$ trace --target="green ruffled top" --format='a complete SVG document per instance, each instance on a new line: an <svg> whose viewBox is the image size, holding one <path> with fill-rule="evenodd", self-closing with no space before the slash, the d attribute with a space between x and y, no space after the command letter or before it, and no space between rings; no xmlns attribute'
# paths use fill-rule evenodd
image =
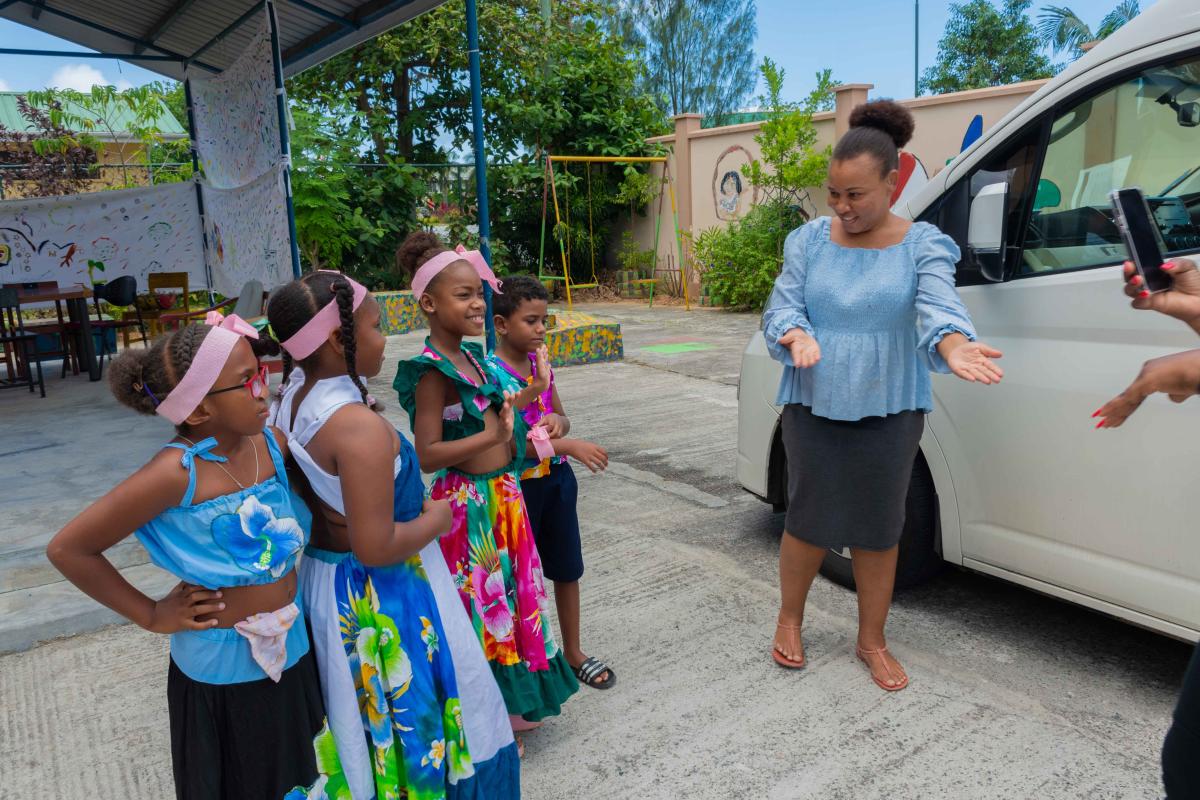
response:
<svg viewBox="0 0 1200 800"><path fill-rule="evenodd" d="M430 370L436 370L449 379L458 392L460 404L443 409L442 441L451 441L462 439L485 430L485 413L490 406L499 411L504 401L504 393L499 379L486 362L482 346L474 342L462 342L461 349L484 376L487 382L481 385L458 369L451 360L438 353L427 336L423 352L414 358L399 363L393 385L401 405L409 416L410 426L415 432L416 388L421 378ZM529 428L520 414L514 414L514 440L524 443ZM517 450L523 454L524 444Z"/></svg>

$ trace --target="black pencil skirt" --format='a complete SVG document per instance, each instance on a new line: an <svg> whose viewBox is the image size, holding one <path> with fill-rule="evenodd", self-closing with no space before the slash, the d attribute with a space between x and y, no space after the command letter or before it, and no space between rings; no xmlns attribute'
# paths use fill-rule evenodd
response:
<svg viewBox="0 0 1200 800"><path fill-rule="evenodd" d="M323 727L325 717L314 657L311 650L282 674L278 684L267 678L251 682L223 685L202 683L187 677L172 660L168 672L168 703L174 780L177 800L280 800L295 787L308 787L318 778L313 740Z"/></svg>
<svg viewBox="0 0 1200 800"><path fill-rule="evenodd" d="M785 521L785 532L812 545L837 549L849 547L883 552L898 544L905 521L906 499L913 465L924 428L924 412L907 411L883 417L870 417L855 421L838 421L814 415L808 407L798 404L787 404L782 415L782 437L787 458L789 503Z"/></svg>

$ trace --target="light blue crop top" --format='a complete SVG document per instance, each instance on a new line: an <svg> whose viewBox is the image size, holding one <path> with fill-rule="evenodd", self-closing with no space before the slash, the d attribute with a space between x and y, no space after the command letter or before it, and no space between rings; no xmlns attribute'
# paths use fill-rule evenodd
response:
<svg viewBox="0 0 1200 800"><path fill-rule="evenodd" d="M192 446L174 443L165 446L183 450L180 463L189 473L189 484L180 505L167 509L137 530L135 535L147 550L153 563L188 582L213 589L272 583L292 569L308 538L311 527L311 516L306 506L290 489L283 459L274 436L268 430L263 437L275 469L275 476L238 492L192 504L197 481L195 459L224 463L224 458L210 453L217 443L211 436Z"/></svg>
<svg viewBox="0 0 1200 800"><path fill-rule="evenodd" d="M311 531L311 515L306 505L290 489L283 459L273 434L267 431L264 437L276 475L241 491L192 504L196 486L196 459L224 463L225 459L210 452L217 443L211 436L192 446L172 443L165 446L184 451L179 462L189 473L189 484L180 505L167 509L135 532L155 564L185 581L212 589L272 583L293 569ZM263 679L267 676L253 658L250 643L232 627L181 631L170 636L171 659L190 679L212 684L231 684ZM307 653L310 646L302 613L288 630L286 642L287 658L284 668L288 669ZM296 607L304 607L297 591Z"/></svg>

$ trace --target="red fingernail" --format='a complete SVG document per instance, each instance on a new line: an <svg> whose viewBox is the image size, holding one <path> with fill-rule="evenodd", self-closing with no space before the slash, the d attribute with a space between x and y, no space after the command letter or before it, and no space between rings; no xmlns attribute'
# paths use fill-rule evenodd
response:
<svg viewBox="0 0 1200 800"><path fill-rule="evenodd" d="M1104 427L1106 424L1106 419L1101 419L1094 428L1098 429Z"/></svg>
<svg viewBox="0 0 1200 800"><path fill-rule="evenodd" d="M1090 417L1095 418L1099 416L1102 410L1103 409L1100 409L1096 411Z"/></svg>
<svg viewBox="0 0 1200 800"><path fill-rule="evenodd" d="M1162 269L1167 270L1175 268L1175 263L1169 261L1162 264Z"/></svg>
<svg viewBox="0 0 1200 800"><path fill-rule="evenodd" d="M1150 293L1148 291L1144 290L1139 293L1139 298L1144 298L1148 297Z"/></svg>

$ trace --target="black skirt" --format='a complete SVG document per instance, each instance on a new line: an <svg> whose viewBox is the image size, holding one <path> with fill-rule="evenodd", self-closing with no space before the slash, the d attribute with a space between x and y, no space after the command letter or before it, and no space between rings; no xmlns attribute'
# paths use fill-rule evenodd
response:
<svg viewBox="0 0 1200 800"><path fill-rule="evenodd" d="M782 414L782 436L787 458L789 503L785 521L785 532L815 546L837 549L848 547L879 551L890 549L899 542L905 520L906 498L913 466L924 427L924 412L908 411L883 417L870 417L855 421L837 421L814 415L809 408L799 404L787 404Z"/></svg>
<svg viewBox="0 0 1200 800"><path fill-rule="evenodd" d="M187 677L172 660L168 676L168 700L174 780L177 800L280 800L295 787L308 787L318 778L313 741L323 726L325 716L314 658L311 650L274 682L268 678L244 683L222 685L202 683Z"/></svg>

